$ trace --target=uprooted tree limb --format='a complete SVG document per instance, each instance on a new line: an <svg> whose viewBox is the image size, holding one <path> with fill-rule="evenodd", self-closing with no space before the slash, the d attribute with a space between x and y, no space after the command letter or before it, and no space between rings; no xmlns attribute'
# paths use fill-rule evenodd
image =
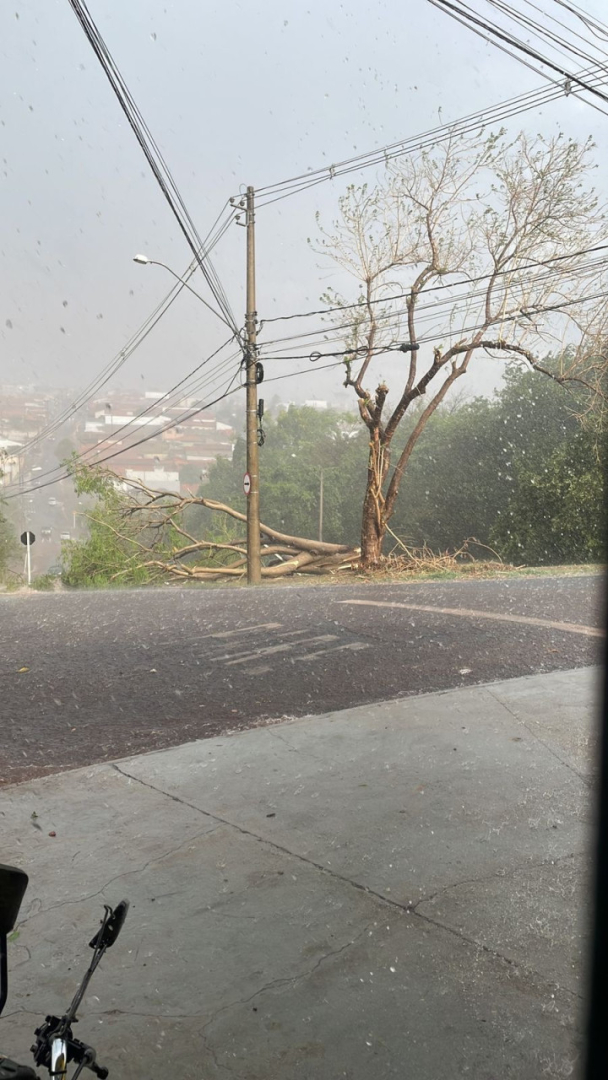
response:
<svg viewBox="0 0 608 1080"><path fill-rule="evenodd" d="M185 495L163 490L156 490L136 479L125 480L110 471L79 467L74 470L77 488L105 498L103 511L98 505L84 514L99 533L109 535L120 546L121 562L108 576L109 581L118 581L146 571L150 578L209 581L245 578L247 557L246 540L238 534L222 539L199 538L186 523L194 508L203 508L237 524L246 523L246 515L226 504L194 494ZM261 523L262 578L275 579L296 573L327 574L350 568L358 562L359 550L348 546L291 535Z"/></svg>

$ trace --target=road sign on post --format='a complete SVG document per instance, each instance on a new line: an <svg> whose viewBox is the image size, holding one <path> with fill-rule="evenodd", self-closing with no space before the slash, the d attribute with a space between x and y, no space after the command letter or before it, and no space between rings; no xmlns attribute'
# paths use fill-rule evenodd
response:
<svg viewBox="0 0 608 1080"><path fill-rule="evenodd" d="M27 529L20 537L22 543L26 548L26 558L27 580L28 586L31 585L31 546L35 541L35 534Z"/></svg>
<svg viewBox="0 0 608 1080"><path fill-rule="evenodd" d="M243 490L245 495L249 495L251 491L251 477L249 472L245 472L243 479Z"/></svg>

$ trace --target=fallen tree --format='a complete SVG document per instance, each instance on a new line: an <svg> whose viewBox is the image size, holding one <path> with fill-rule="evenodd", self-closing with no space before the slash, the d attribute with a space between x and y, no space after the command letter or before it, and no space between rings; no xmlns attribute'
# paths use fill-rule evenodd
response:
<svg viewBox="0 0 608 1080"><path fill-rule="evenodd" d="M132 582L141 583L164 579L212 581L244 578L246 574L247 552L245 536L238 531L246 521L246 515L224 503L195 494L184 494L154 489L139 480L125 480L108 470L77 466L73 470L77 494L95 496L95 503L82 514L89 524L89 536L84 540L68 541L64 547L65 579L70 584ZM275 579L296 573L329 574L357 566L360 549L288 534L261 523L262 578ZM198 535L188 526L188 514L194 508L203 508L211 513L212 519L204 537ZM231 530L223 527L221 539L214 537L214 519L219 515L233 524Z"/></svg>

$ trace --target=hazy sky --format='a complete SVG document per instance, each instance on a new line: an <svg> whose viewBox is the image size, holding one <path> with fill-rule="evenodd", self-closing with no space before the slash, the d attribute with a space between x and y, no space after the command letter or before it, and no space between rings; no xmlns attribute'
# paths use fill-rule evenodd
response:
<svg viewBox="0 0 608 1080"><path fill-rule="evenodd" d="M441 119L446 122L543 84L542 79L444 16L424 0L350 0L343 4L328 0L236 2L232 0L89 0L89 7L174 174L200 232L206 233L226 199L246 184L263 185L431 128ZM84 386L121 348L172 283L162 268L136 266L131 257L140 250L184 272L191 255L96 60L66 0L14 0L0 7L1 78L0 121L3 229L0 253L0 380ZM335 277L306 246L306 237L314 235L316 210L330 220L346 181L336 180L259 211L257 222L259 317L313 308ZM193 367L226 336L196 299L184 294L121 372L119 384L164 390ZM597 138L597 159L606 179L606 119L571 95L537 113L514 118L509 129ZM234 225L216 250L215 263L239 321L244 307L244 230ZM298 379L297 396L326 397L339 386L339 374L311 373ZM489 390L499 368L488 361L474 369L476 389ZM602 19L603 0L585 0L585 8ZM267 388L290 396L287 381Z"/></svg>

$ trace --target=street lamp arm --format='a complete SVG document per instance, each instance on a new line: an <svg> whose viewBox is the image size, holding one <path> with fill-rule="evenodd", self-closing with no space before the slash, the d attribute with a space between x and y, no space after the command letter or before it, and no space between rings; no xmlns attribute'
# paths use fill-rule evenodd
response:
<svg viewBox="0 0 608 1080"><path fill-rule="evenodd" d="M166 270L179 282L201 301L204 305L232 331L232 327L222 315L211 305L182 277L178 274L167 264L159 260L151 259L141 255L136 255L133 260L139 264L144 265L157 265L162 267Z"/></svg>

